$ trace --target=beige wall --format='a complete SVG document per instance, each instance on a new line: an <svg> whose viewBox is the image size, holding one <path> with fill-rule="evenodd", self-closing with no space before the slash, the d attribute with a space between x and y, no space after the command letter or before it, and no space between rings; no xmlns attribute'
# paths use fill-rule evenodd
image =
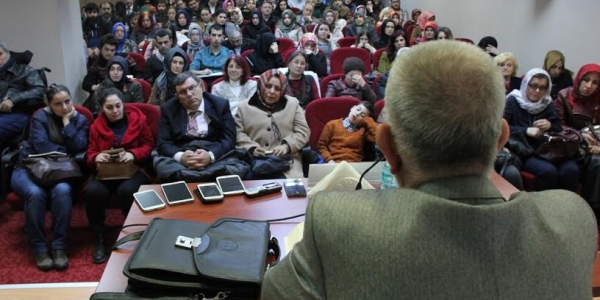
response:
<svg viewBox="0 0 600 300"><path fill-rule="evenodd" d="M523 74L528 70L534 67L541 67L547 51L555 49L562 51L566 57L566 67L575 72L584 64L593 62L600 63L600 41L597 37L597 20L600 9L600 1L594 0L581 0L577 1L567 0L465 0L450 1L443 0L402 0L402 7L411 10L418 7L423 11L429 9L435 12L438 25L451 27L455 37L466 37L472 39L476 43L484 36L489 35L497 37L499 45L499 50L513 52L519 60L520 67L518 73Z"/></svg>

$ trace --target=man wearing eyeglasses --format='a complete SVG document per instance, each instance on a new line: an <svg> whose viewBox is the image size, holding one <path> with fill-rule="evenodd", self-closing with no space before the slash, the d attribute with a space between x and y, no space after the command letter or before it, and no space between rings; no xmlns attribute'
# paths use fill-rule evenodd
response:
<svg viewBox="0 0 600 300"><path fill-rule="evenodd" d="M491 179L496 154L509 138L509 125L502 119L506 100L503 78L487 54L475 46L460 41L424 42L394 60L385 94L388 122L378 125L376 140L401 188L320 192L310 199L307 209L303 237L278 264L266 271L262 285L262 299L472 299L483 300L592 299L592 269L597 251L598 230L593 211L581 197L567 190L551 190L533 193L518 192L505 199Z"/></svg>
<svg viewBox="0 0 600 300"><path fill-rule="evenodd" d="M197 171L203 171L225 154L234 148L236 140L235 122L231 113L228 101L204 91L202 80L188 71L180 74L174 79L176 98L168 101L161 105L161 113L157 144L157 150L160 157L154 160L154 164L158 177L162 181L184 180L188 181L207 180L207 178L201 178Z"/></svg>

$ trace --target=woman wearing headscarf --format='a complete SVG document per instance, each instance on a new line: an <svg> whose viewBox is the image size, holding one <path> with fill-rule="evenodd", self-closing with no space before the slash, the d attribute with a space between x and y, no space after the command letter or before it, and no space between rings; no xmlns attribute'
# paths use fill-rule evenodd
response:
<svg viewBox="0 0 600 300"><path fill-rule="evenodd" d="M287 0L278 0L274 8L272 13L276 15L277 16L282 16L282 13L286 10L291 10L291 8L289 5Z"/></svg>
<svg viewBox="0 0 600 300"><path fill-rule="evenodd" d="M497 50L498 44L497 40L493 37L491 36L488 36L484 37L479 41L478 46L480 48L491 56L494 57L499 54L499 51Z"/></svg>
<svg viewBox="0 0 600 300"><path fill-rule="evenodd" d="M229 15L235 6L235 2L232 0L224 0L222 6L223 10Z"/></svg>
<svg viewBox="0 0 600 300"><path fill-rule="evenodd" d="M586 127L600 125L600 65L596 64L585 64L578 72L573 86L561 90L554 102L559 117L563 126L567 126L577 130L582 130L582 135L588 143L588 150L592 155L588 163L582 166L584 171L582 196L596 211L600 206L600 142L598 134L595 135Z"/></svg>
<svg viewBox="0 0 600 300"><path fill-rule="evenodd" d="M542 144L544 134L548 132L559 132L563 130L560 119L550 96L551 84L550 76L544 69L534 68L527 72L523 79L520 90L514 90L507 95L506 105L503 118L509 123L511 134L521 132L533 149L537 149ZM578 184L579 172L577 162L570 160L553 163L535 156L527 157L522 157L524 170L536 176L536 189L545 190L559 188L575 192Z"/></svg>
<svg viewBox="0 0 600 300"><path fill-rule="evenodd" d="M344 29L347 23L345 19L339 19L335 11L330 8L324 9L324 14L323 23L327 25L331 34L330 41L337 46L338 40L344 37L343 29ZM315 26L314 33L318 36L320 36L316 28L320 26Z"/></svg>
<svg viewBox="0 0 600 300"><path fill-rule="evenodd" d="M288 84L285 93L299 100L300 106L304 109L313 100L319 98L319 93L317 83L313 76L304 74L307 64L307 56L301 51L296 51L290 55L288 59L288 71L287 75Z"/></svg>
<svg viewBox="0 0 600 300"><path fill-rule="evenodd" d="M230 15L230 21L239 28L240 28L243 26L244 22L243 15L241 10L239 7L235 7L231 10Z"/></svg>
<svg viewBox="0 0 600 300"><path fill-rule="evenodd" d="M118 22L113 25L112 30L112 34L118 42L116 51L117 55L119 53L138 52L137 44L133 41L127 38L127 29L124 23Z"/></svg>
<svg viewBox="0 0 600 300"><path fill-rule="evenodd" d="M434 41L437 28L438 28L437 23L434 21L430 21L425 24L425 29L422 33L422 36L416 40L416 44L422 43L430 41Z"/></svg>
<svg viewBox="0 0 600 300"><path fill-rule="evenodd" d="M415 44L417 39L422 36L422 33L425 29L427 22L431 21L435 21L435 14L433 11L427 10L418 16L416 23L417 23L415 27L413 29L410 39L410 45L414 45Z"/></svg>
<svg viewBox="0 0 600 300"><path fill-rule="evenodd" d="M260 75L257 92L251 97L249 101L240 103L238 110L235 116L237 136L237 147L247 149L252 156L259 157L267 156L267 151L272 151L272 155L281 156L289 156L294 160L290 170L283 174L287 177L298 178L303 176L300 150L307 144L310 134L310 130L306 121L304 111L296 98L286 95L287 81L285 74L276 69L270 69Z"/></svg>
<svg viewBox="0 0 600 300"><path fill-rule="evenodd" d="M102 82L99 90L115 87L122 92L122 101L125 103L140 103L144 102L142 87L140 83L127 77L128 71L128 65L126 61L123 57L116 55L108 61L106 66L107 70L107 78ZM99 104L98 93L95 93L93 97L93 104L94 104L92 112L97 112L99 109Z"/></svg>
<svg viewBox="0 0 600 300"><path fill-rule="evenodd" d="M163 103L176 96L174 80L176 76L183 72L188 70L189 66L189 63L187 59L187 55L179 46L168 50L163 62L164 62L164 71L159 76L155 82L148 103L159 106Z"/></svg>
<svg viewBox="0 0 600 300"><path fill-rule="evenodd" d="M353 23L346 26L344 35L347 37L353 36L354 37L359 36L363 32L368 32L369 38L372 42L377 42L377 36L374 27L366 22L364 14L359 12L356 12L353 17Z"/></svg>
<svg viewBox="0 0 600 300"><path fill-rule="evenodd" d="M292 39L296 43L298 43L303 32L301 26L297 23L295 15L291 9L285 9L282 14L280 18L275 27L275 38L288 38Z"/></svg>
<svg viewBox="0 0 600 300"><path fill-rule="evenodd" d="M258 36L264 33L270 32L270 28L266 25L262 16L262 12L258 9L253 9L250 14L250 18L249 23L243 26L242 31L243 37L251 39L256 40Z"/></svg>
<svg viewBox="0 0 600 300"><path fill-rule="evenodd" d="M279 50L276 38L272 33L268 32L259 36L257 40L257 45L255 51L246 57L250 67L252 75L259 75L267 71L267 70L285 67L281 54Z"/></svg>
<svg viewBox="0 0 600 300"><path fill-rule="evenodd" d="M174 27L175 31L185 35L189 32L188 31L191 21L191 17L188 11L184 9L181 9L177 11L176 16L176 21Z"/></svg>
<svg viewBox="0 0 600 300"><path fill-rule="evenodd" d="M202 37L203 35L201 27L196 23L190 23L188 34L190 39L184 44L184 48L188 56L188 61L192 61L198 51L204 47L205 47Z"/></svg>
<svg viewBox="0 0 600 300"><path fill-rule="evenodd" d="M563 54L559 51L555 50L550 50L546 55L544 62L544 69L549 73L552 80L552 90L550 95L554 100L557 96L559 91L573 85L573 72L565 68L565 58Z"/></svg>
<svg viewBox="0 0 600 300"><path fill-rule="evenodd" d="M420 9L416 8L417 9L413 9L411 13L411 19L407 20L404 25L403 24L405 31L407 27L413 25L413 26L417 26L417 21L422 12L421 11Z"/></svg>
<svg viewBox="0 0 600 300"><path fill-rule="evenodd" d="M337 15L339 19L350 20L351 18L351 13L349 8L348 7L344 5L343 0L333 0L331 4L331 8L338 13Z"/></svg>
<svg viewBox="0 0 600 300"><path fill-rule="evenodd" d="M327 59L325 54L320 52L317 46L318 39L315 34L311 33L306 33L302 35L302 36L298 45L298 50L303 51L306 57L307 66L306 70L315 72L317 76L321 78L327 76Z"/></svg>

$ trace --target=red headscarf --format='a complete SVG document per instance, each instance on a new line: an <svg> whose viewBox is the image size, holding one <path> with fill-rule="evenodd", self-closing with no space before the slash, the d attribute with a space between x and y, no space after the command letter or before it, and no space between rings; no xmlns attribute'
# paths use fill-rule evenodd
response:
<svg viewBox="0 0 600 300"><path fill-rule="evenodd" d="M570 103L579 102L597 101L600 105L600 87L597 88L595 92L591 95L586 97L582 96L579 92L579 87L583 78L586 74L594 72L600 74L600 65L592 63L593 64L587 64L581 67L576 76L574 81L573 86L568 96Z"/></svg>

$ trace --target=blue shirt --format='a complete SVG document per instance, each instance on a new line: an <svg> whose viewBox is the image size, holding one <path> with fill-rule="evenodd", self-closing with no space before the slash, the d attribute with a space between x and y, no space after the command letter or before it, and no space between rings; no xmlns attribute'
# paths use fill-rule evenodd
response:
<svg viewBox="0 0 600 300"><path fill-rule="evenodd" d="M214 72L222 72L224 64L229 57L234 54L231 50L223 46L220 47L219 53L215 55L212 51L212 48L209 46L203 48L197 52L190 67L190 70L203 70L207 68Z"/></svg>

